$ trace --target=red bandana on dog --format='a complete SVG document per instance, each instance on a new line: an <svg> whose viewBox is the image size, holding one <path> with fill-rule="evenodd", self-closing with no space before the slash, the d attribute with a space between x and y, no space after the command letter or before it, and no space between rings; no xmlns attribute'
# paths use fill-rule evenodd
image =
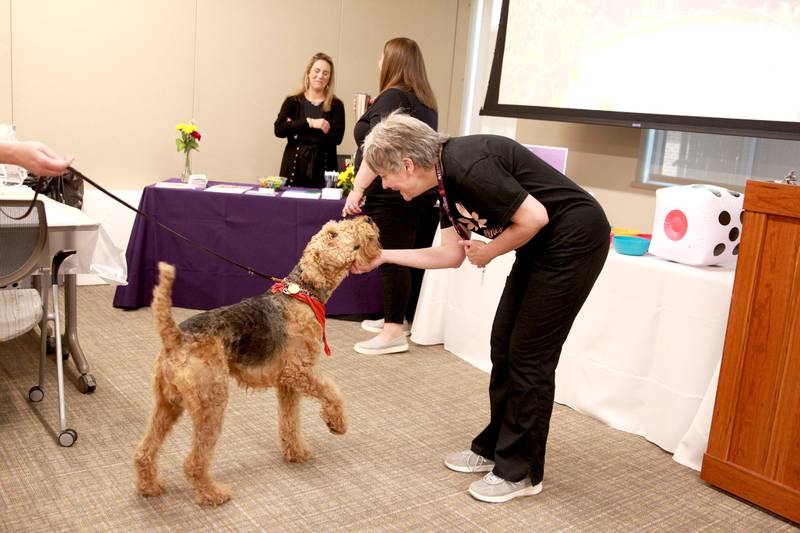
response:
<svg viewBox="0 0 800 533"><path fill-rule="evenodd" d="M305 303L310 306L322 328L323 336L324 350L327 357L332 354L326 339L325 326L325 307L320 301L312 297L305 291L301 290L297 284L291 283L287 284L282 282L275 282L271 287L271 293L282 292L289 296Z"/></svg>

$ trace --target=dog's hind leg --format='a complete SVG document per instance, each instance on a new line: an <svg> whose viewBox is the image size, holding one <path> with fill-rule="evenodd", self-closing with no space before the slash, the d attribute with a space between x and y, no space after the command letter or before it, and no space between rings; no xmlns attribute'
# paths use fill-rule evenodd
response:
<svg viewBox="0 0 800 533"><path fill-rule="evenodd" d="M343 400L337 386L330 380L322 376L312 369L297 369L287 376L285 382L291 385L299 391L317 399L321 402L321 417L332 433L340 435L347 432L347 422L343 406Z"/></svg>
<svg viewBox="0 0 800 533"><path fill-rule="evenodd" d="M193 389L186 394L186 403L193 422L192 449L184 464L185 475L196 492L198 503L206 505L219 505L231 499L232 493L230 486L215 481L211 475L209 469L215 448L221 433L228 396L228 388L227 375L223 374L195 384Z"/></svg>
<svg viewBox="0 0 800 533"><path fill-rule="evenodd" d="M171 402L163 387L165 383L160 372L158 370L154 379L155 405L149 420L147 429L134 454L134 464L137 490L144 496L155 496L161 493L164 485L158 474L157 461L157 455L164 440L172 427L181 415L184 409L179 403Z"/></svg>
<svg viewBox="0 0 800 533"><path fill-rule="evenodd" d="M304 462L311 456L311 452L300 435L300 428L299 405L300 395L292 388L284 384L278 384L276 388L278 403L278 422L282 451L287 460L298 463Z"/></svg>

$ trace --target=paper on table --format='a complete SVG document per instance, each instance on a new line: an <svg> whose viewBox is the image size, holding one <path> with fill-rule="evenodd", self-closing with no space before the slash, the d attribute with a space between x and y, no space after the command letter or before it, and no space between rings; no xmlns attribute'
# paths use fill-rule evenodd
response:
<svg viewBox="0 0 800 533"><path fill-rule="evenodd" d="M155 187L161 188L180 189L187 189L191 188L188 183L174 182L159 182L155 184Z"/></svg>
<svg viewBox="0 0 800 533"><path fill-rule="evenodd" d="M231 184L218 184L206 188L205 191L210 192L214 192L231 193L240 194L252 189L252 187L248 186L239 185Z"/></svg>
<svg viewBox="0 0 800 533"><path fill-rule="evenodd" d="M256 195L272 196L276 196L276 192L275 189L269 188L259 188L257 189L253 189L246 192L245 194Z"/></svg>
<svg viewBox="0 0 800 533"><path fill-rule="evenodd" d="M336 200L340 200L343 195L343 190L339 188L323 188L321 192L321 198L323 199Z"/></svg>
<svg viewBox="0 0 800 533"><path fill-rule="evenodd" d="M287 190L280 195L283 197L289 198L310 199L319 199L322 194L318 191L294 190Z"/></svg>

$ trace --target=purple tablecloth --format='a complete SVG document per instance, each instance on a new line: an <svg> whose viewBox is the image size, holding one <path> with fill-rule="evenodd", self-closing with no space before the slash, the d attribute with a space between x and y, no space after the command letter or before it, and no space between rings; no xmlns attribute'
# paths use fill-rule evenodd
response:
<svg viewBox="0 0 800 533"><path fill-rule="evenodd" d="M275 277L285 276L296 263L309 239L330 219L340 219L344 200L300 199L164 188L149 186L144 189L139 209L192 240L238 262ZM142 217L136 217L126 253L129 285L117 288L114 300L114 307L135 308L150 305L153 286L157 279L157 261L164 261L176 265L177 273L173 294L174 306L204 310L234 303L267 290L270 282L239 269L185 242ZM348 276L334 293L325 308L328 315L377 313L382 311L382 281L378 270L367 274Z"/></svg>

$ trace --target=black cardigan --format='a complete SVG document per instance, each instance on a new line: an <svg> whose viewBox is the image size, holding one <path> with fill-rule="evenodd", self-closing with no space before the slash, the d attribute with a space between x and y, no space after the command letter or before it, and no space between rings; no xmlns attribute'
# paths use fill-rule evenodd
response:
<svg viewBox="0 0 800 533"><path fill-rule="evenodd" d="M337 166L336 147L342 142L345 126L345 115L343 102L334 96L330 111L322 113L322 117L330 123L330 131L326 134L319 129L311 128L307 122L303 103L305 98L302 94L285 98L274 124L274 134L280 138L287 138L287 144L283 156L280 169L280 176L287 177L287 185L318 188L324 186L324 171L339 170Z"/></svg>

